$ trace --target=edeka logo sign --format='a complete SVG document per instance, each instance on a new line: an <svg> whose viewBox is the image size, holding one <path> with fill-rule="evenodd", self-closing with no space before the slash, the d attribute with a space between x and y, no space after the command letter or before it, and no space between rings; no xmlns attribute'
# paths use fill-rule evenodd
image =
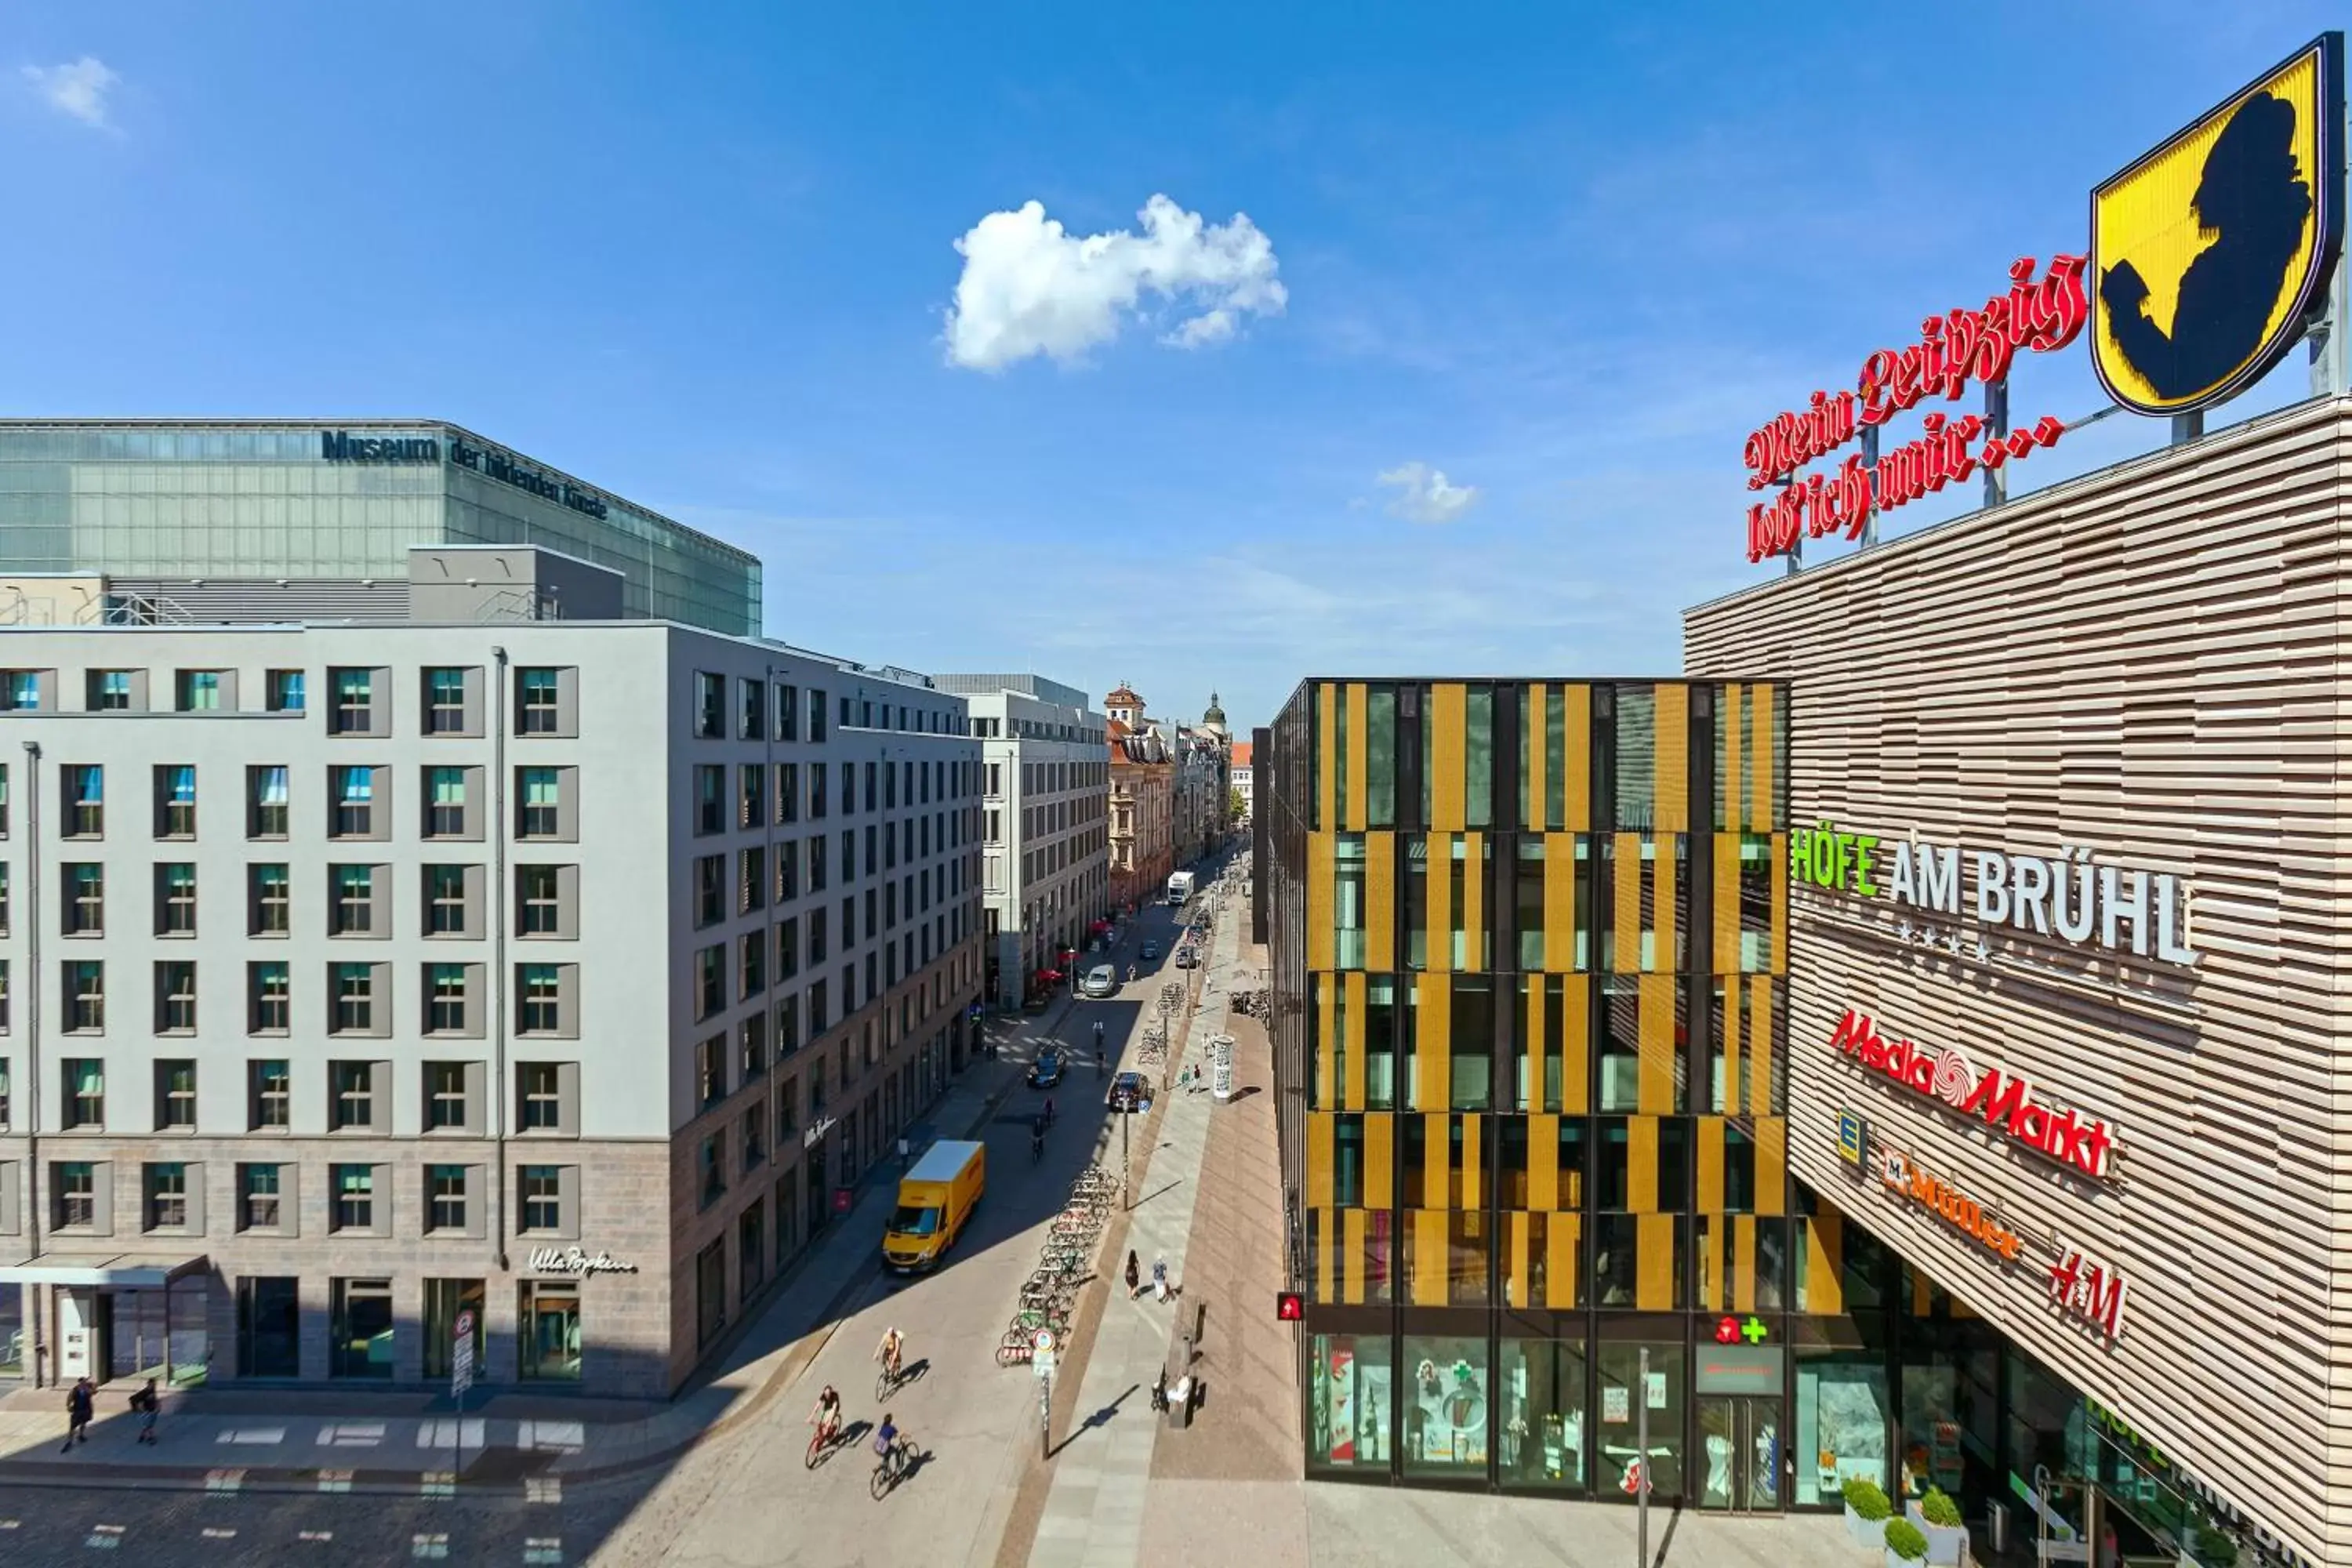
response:
<svg viewBox="0 0 2352 1568"><path fill-rule="evenodd" d="M321 431L320 457L323 460L392 463L439 463L442 459L441 442L430 437L353 437L343 431Z"/></svg>
<svg viewBox="0 0 2352 1568"><path fill-rule="evenodd" d="M2081 1175L2107 1180L2118 1136L2110 1123L2036 1102L2029 1080L1994 1068L1979 1074L1956 1047L1933 1053L1906 1039L1889 1045L1868 1015L1849 1008L1832 1033L1831 1047L1922 1098L1939 1100L1966 1117L1979 1118L2010 1138Z"/></svg>
<svg viewBox="0 0 2352 1568"><path fill-rule="evenodd" d="M2299 336L2313 301L2322 297L2342 244L2342 34L2329 32L2095 189L2091 203L2092 246L2096 279L2093 361L2101 383L2117 405L2158 416L2202 409L2231 396L2273 367Z"/></svg>

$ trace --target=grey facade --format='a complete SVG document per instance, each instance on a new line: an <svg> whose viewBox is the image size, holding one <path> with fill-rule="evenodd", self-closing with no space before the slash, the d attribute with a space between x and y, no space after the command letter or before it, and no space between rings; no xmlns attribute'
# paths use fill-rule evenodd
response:
<svg viewBox="0 0 2352 1568"><path fill-rule="evenodd" d="M0 629L0 860L6 889L0 977L0 1337L23 1377L122 1374L154 1360L167 1299L176 1362L210 1358L213 1378L425 1384L446 1377L453 1312L475 1311L482 1380L611 1394L665 1395L712 1351L825 1215L834 1188L856 1179L964 1060L966 1012L979 994L978 753L962 701L912 676L654 620Z"/></svg>
<svg viewBox="0 0 2352 1568"><path fill-rule="evenodd" d="M548 466L442 421L0 420L0 574L101 575L113 592L196 619L242 619L236 586L328 581L383 590L356 595L383 602L407 575L405 551L416 544L536 545L615 570L625 578L625 616L672 620L730 635L757 636L761 628L761 566L755 557Z"/></svg>

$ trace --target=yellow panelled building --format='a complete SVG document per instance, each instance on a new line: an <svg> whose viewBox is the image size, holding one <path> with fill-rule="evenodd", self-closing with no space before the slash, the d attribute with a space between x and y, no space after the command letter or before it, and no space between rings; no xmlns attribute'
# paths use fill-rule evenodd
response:
<svg viewBox="0 0 2352 1568"><path fill-rule="evenodd" d="M1614 1495L1635 1457L1633 1400L1649 1402L1654 1496L1724 1492L1727 1506L1769 1506L1761 1464L1737 1456L1779 1451L1796 1249L1785 1122L1785 701L1772 682L1312 679L1293 694L1260 763L1281 1115L1296 1286L1306 1297L1306 1468L1311 1473Z"/></svg>

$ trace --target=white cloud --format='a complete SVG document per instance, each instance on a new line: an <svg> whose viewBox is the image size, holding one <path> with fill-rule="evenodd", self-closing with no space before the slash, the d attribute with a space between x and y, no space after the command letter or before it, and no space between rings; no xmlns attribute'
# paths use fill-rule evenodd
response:
<svg viewBox="0 0 2352 1568"><path fill-rule="evenodd" d="M109 129L107 96L121 79L96 57L85 56L74 61L48 67L24 66L21 74L53 108L92 127Z"/></svg>
<svg viewBox="0 0 2352 1568"><path fill-rule="evenodd" d="M991 212L954 244L965 261L946 321L946 354L954 366L993 372L1036 354L1068 363L1113 340L1143 310L1145 295L1157 296L1176 319L1160 339L1172 347L1199 348L1232 338L1246 314L1279 315L1287 302L1270 241L1244 213L1213 226L1162 195L1154 195L1140 212L1141 236L1124 230L1073 237L1034 199L1015 211Z"/></svg>
<svg viewBox="0 0 2352 1568"><path fill-rule="evenodd" d="M1450 484L1444 472L1416 460L1377 475L1377 482L1398 490L1388 507L1391 514L1415 522L1439 524L1457 521L1475 504L1482 493L1476 486Z"/></svg>

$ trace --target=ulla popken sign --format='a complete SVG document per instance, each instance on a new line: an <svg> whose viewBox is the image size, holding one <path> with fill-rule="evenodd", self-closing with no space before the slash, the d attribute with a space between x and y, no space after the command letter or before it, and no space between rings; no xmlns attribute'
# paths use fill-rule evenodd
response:
<svg viewBox="0 0 2352 1568"><path fill-rule="evenodd" d="M1979 1117L2013 1140L2081 1175L2107 1180L2116 1142L2116 1129L2105 1121L2037 1102L2028 1079L1993 1068L1979 1074L1956 1047L1932 1052L1906 1039L1891 1044L1881 1036L1873 1018L1856 1009L1848 1009L1830 1037L1832 1048L1922 1097L1941 1101L1966 1116Z"/></svg>
<svg viewBox="0 0 2352 1568"><path fill-rule="evenodd" d="M569 1247L542 1247L535 1249L528 1256L528 1268L532 1272L569 1274L583 1278L599 1273L636 1273L638 1269L635 1262L615 1258L610 1252L599 1251L592 1254L576 1246Z"/></svg>

